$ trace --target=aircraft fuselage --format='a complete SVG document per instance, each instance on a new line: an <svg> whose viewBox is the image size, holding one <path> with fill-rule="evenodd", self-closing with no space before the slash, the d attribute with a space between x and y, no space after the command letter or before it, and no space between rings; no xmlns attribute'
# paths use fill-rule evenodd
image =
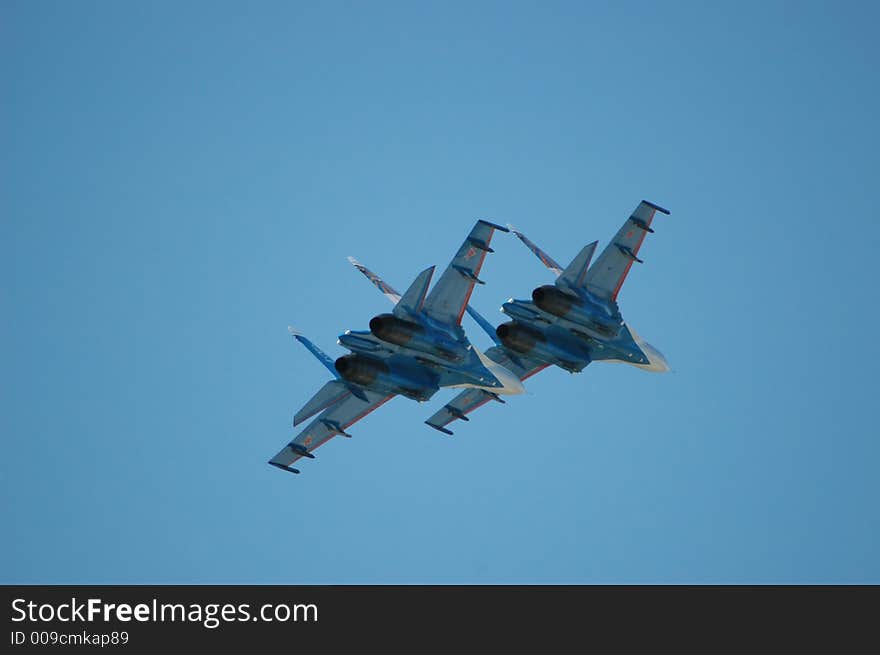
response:
<svg viewBox="0 0 880 655"><path fill-rule="evenodd" d="M536 340L528 352L518 351L545 362L574 372L582 369L589 361L614 360L629 363L646 365L650 362L621 319L614 319L615 330L601 329L600 324L610 324L607 310L594 303L572 304L563 316L546 311L532 301L511 299L502 306L503 312L514 319L513 325L523 326L545 338ZM517 352L516 337L527 335L522 329L508 328L507 341L499 331L498 335L507 347ZM562 312L565 306L561 300L554 307ZM580 352L580 359L574 356ZM574 338L576 345L572 344Z"/></svg>
<svg viewBox="0 0 880 655"><path fill-rule="evenodd" d="M337 361L337 370L348 381L376 391L401 394L419 400L427 399L441 387L467 387L482 388L497 394L523 393L524 389L519 379L493 362L483 359L472 346L463 339L425 321L408 321L386 313L373 318L370 322L370 331L347 331L338 337L338 343L354 353ZM343 360L342 366L348 370L340 369L339 364Z"/></svg>
<svg viewBox="0 0 880 655"><path fill-rule="evenodd" d="M380 340L415 351L429 354L450 362L459 362L464 361L467 347L449 336L447 332L435 328L424 323L401 319L389 313L377 315L369 321L370 332Z"/></svg>
<svg viewBox="0 0 880 655"><path fill-rule="evenodd" d="M580 372L591 360L588 349L575 338L555 338L545 330L517 321L513 321L497 326L496 333L503 345L516 353L550 364L555 364L571 372Z"/></svg>
<svg viewBox="0 0 880 655"><path fill-rule="evenodd" d="M383 359L363 354L350 354L338 358L335 362L335 367L343 379L364 388L384 393L396 393L420 401L428 400L439 388L439 376L426 367L399 357Z"/></svg>
<svg viewBox="0 0 880 655"><path fill-rule="evenodd" d="M622 318L615 305L611 305L593 297L588 292L581 290L574 292L564 291L553 285L545 285L535 289L532 293L533 304L546 313L562 318L587 328L606 338L612 338L618 334L623 323Z"/></svg>

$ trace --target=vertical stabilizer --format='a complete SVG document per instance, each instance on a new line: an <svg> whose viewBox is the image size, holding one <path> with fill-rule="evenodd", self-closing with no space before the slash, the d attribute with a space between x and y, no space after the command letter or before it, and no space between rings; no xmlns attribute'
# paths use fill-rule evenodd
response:
<svg viewBox="0 0 880 655"><path fill-rule="evenodd" d="M594 241L584 247L566 268L562 271L557 280L557 286L566 286L573 289L583 289L587 271L594 253L598 245L598 241Z"/></svg>
<svg viewBox="0 0 880 655"><path fill-rule="evenodd" d="M400 317L411 316L421 312L435 268L435 266L431 266L420 273L400 299L393 311L394 315Z"/></svg>

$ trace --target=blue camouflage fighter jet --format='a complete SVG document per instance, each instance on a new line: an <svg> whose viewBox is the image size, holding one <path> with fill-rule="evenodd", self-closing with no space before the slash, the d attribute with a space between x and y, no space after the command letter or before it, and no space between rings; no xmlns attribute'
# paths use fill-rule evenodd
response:
<svg viewBox="0 0 880 655"><path fill-rule="evenodd" d="M633 264L644 262L637 256L647 233L653 233L652 222L656 213L670 214L668 210L643 199L632 213L594 263L590 264L598 243L594 241L583 248L567 267L563 268L551 257L519 231L511 230L557 277L554 285L543 285L533 290L531 301L510 299L502 305L502 311L513 320L494 327L469 306L467 311L498 345L486 351L486 356L506 367L524 381L552 364L572 373L581 372L591 361L603 361L623 363L652 372L664 372L670 370L665 357L655 348L645 341L624 321L616 299ZM448 424L486 403L482 395L465 390L426 421L428 425L450 435Z"/></svg>
<svg viewBox="0 0 880 655"><path fill-rule="evenodd" d="M520 232L511 227L511 231L557 276L555 284L534 288L531 300L508 300L501 308L512 320L495 328L470 305L465 309L497 345L486 351L485 356L510 371L522 381L553 365L573 373L580 372L592 361L621 362L653 372L669 371L668 363L659 351L641 338L623 319L616 299L633 263L643 263L638 254L646 234L654 231L651 225L656 212L670 214L667 210L643 199L593 265L589 265L599 242L594 241L583 248L567 267L563 268L548 254ZM467 415L494 398L485 389L473 388L463 391L426 421L428 425L446 434L453 434L446 426L456 420L469 421ZM350 258L351 262L392 301L399 296L378 276Z"/></svg>
<svg viewBox="0 0 880 655"><path fill-rule="evenodd" d="M476 224L434 287L428 292L435 266L421 272L402 296L379 281L373 282L396 302L392 312L372 317L367 331L347 331L338 337L338 343L352 352L334 361L308 339L292 329L291 333L334 375L294 416L294 427L315 416L298 435L269 461L272 466L294 473L300 472L290 465L302 457L314 458L313 451L336 435L351 436L347 431L350 426L398 394L419 401L427 401L442 387L462 387L475 389L499 401L502 394L517 394L525 391L518 376L471 345L460 324L475 285L484 283L478 276L487 253L493 252L489 245L495 230L509 231L503 227L481 220Z"/></svg>

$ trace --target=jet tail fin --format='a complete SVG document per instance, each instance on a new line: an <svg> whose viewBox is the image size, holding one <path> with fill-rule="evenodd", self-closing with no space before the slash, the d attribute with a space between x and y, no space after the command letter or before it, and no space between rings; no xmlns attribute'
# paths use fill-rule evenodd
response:
<svg viewBox="0 0 880 655"><path fill-rule="evenodd" d="M544 265L558 276L563 273L563 269L552 257L530 240L522 233L515 229L512 225L508 225L510 231L526 245L541 261Z"/></svg>
<svg viewBox="0 0 880 655"><path fill-rule="evenodd" d="M566 286L573 289L583 288L586 275L593 255L598 245L598 241L594 241L583 248L579 253L557 278L557 286Z"/></svg>
<svg viewBox="0 0 880 655"><path fill-rule="evenodd" d="M394 316L403 317L419 313L422 309L435 268L435 266L431 266L420 273L400 299L393 311Z"/></svg>
<svg viewBox="0 0 880 655"><path fill-rule="evenodd" d="M363 265L353 257L349 256L347 260L356 268L392 302L396 304L401 302L402 296L398 292L375 273ZM489 322L472 307L469 305L465 308L471 316L496 344L500 345L500 341L498 338L494 328Z"/></svg>
<svg viewBox="0 0 880 655"><path fill-rule="evenodd" d="M401 295L394 289L377 275L360 263L353 257L349 256L347 260L356 268L394 304L398 303L401 299Z"/></svg>

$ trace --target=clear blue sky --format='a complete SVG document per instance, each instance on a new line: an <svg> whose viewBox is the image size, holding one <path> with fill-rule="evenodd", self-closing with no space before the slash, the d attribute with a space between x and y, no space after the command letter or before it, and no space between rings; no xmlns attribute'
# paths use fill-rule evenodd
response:
<svg viewBox="0 0 880 655"><path fill-rule="evenodd" d="M3 364L0 583L769 583L880 582L877 252L880 166L878 9L875 3L592 3L5 2L0 10L2 359ZM449 439L421 423L453 394L443 390L426 405L398 398L353 427L353 440L333 440L295 478L264 463L293 435L291 416L329 376L319 363L290 339L285 326L293 323L336 357L335 337L390 306L344 259L353 254L400 289L428 264L445 265L477 217L516 225L563 263L594 238L604 245L642 197L667 206L619 298L625 318L668 357L675 372L656 376L625 366L595 364L576 377L555 369L529 380L530 395L485 407ZM552 278L515 238L498 234L472 303L497 324L499 304ZM464 326L480 347L490 342L468 318Z"/></svg>

